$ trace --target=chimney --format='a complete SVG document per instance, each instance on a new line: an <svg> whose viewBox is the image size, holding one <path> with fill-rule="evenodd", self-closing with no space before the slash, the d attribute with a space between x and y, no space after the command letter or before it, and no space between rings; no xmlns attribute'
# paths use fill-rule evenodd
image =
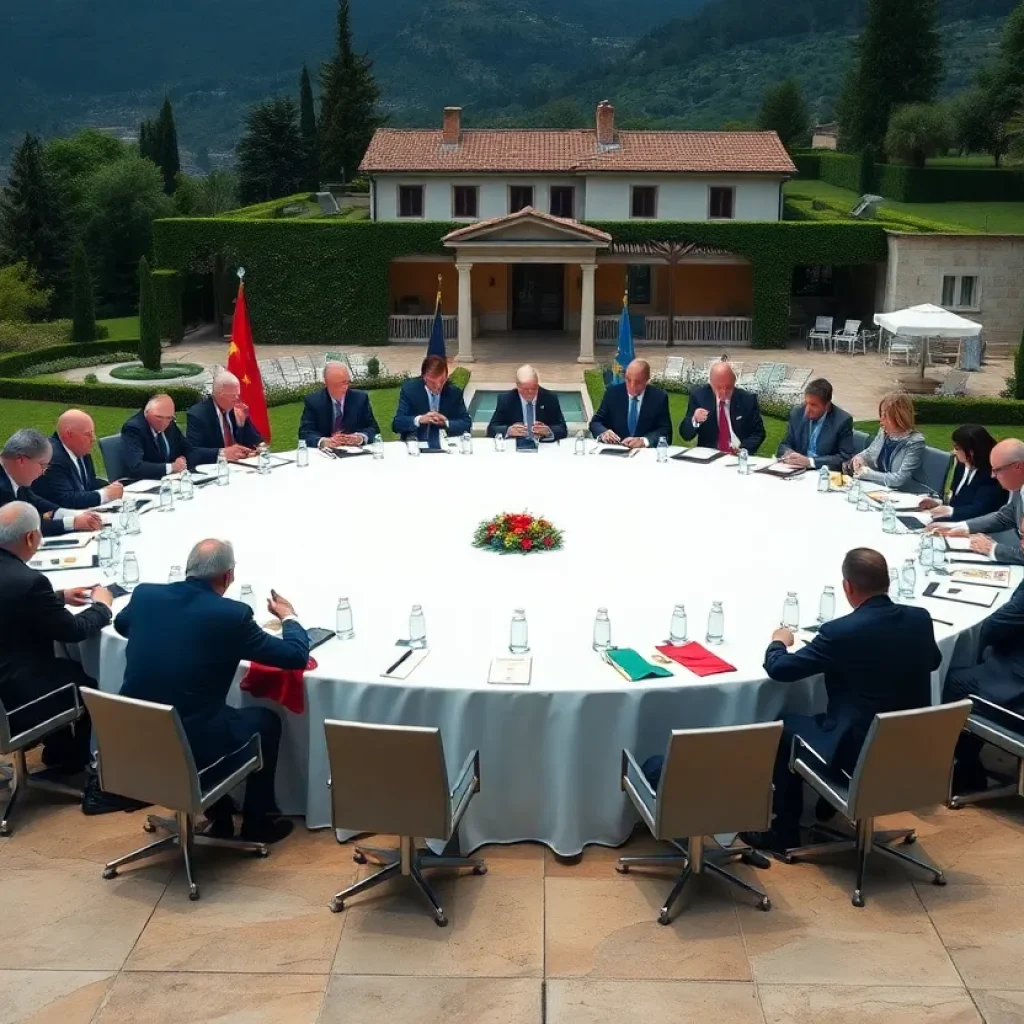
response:
<svg viewBox="0 0 1024 1024"><path fill-rule="evenodd" d="M444 108L443 117L443 129L442 144L445 146L458 146L460 139L460 131L461 107L448 106Z"/></svg>
<svg viewBox="0 0 1024 1024"><path fill-rule="evenodd" d="M614 107L608 100L601 100L596 109L596 131L598 145L602 147L610 147L615 145Z"/></svg>

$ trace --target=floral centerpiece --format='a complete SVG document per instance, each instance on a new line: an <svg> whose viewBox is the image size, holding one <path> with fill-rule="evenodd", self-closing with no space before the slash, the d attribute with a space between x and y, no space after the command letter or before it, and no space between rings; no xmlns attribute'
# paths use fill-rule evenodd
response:
<svg viewBox="0 0 1024 1024"><path fill-rule="evenodd" d="M504 513L480 523L474 533L472 546L504 553L525 553L559 549L562 545L563 535L549 520L524 513Z"/></svg>

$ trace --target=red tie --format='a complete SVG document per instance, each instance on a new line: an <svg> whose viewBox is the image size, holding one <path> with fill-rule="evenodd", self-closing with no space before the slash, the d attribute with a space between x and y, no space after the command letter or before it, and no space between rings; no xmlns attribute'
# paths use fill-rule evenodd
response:
<svg viewBox="0 0 1024 1024"><path fill-rule="evenodd" d="M719 451L728 452L731 448L731 433L729 420L724 401L719 401L718 428L718 434L717 447Z"/></svg>

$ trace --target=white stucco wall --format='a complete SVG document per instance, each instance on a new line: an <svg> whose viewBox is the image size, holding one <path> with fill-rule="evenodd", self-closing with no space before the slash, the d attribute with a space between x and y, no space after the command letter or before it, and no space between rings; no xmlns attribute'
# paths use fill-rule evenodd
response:
<svg viewBox="0 0 1024 1024"><path fill-rule="evenodd" d="M506 215L509 211L509 188L513 185L533 186L533 206L546 213L550 211L550 189L552 185L570 185L576 188L575 202L577 219L581 219L584 202L585 182L582 178L527 176L450 176L376 175L376 208L372 216L379 221L398 219L398 189L400 185L424 185L424 219L441 221L460 220L453 214L453 188L454 184L478 187L478 219L488 219Z"/></svg>

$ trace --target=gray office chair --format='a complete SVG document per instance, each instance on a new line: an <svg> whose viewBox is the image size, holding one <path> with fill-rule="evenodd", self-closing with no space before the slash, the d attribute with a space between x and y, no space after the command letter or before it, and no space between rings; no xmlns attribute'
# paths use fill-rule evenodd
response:
<svg viewBox="0 0 1024 1024"><path fill-rule="evenodd" d="M658 920L663 926L669 924L671 908L691 876L709 873L759 897L759 908L768 912L772 903L765 893L725 870L723 864L740 859L752 864L755 853L748 847L731 846L706 852L705 837L741 831L768 829L772 814L772 772L783 727L781 720L758 725L672 731L657 792L653 791L630 751L622 750L620 787L627 793L654 838L674 844L681 852L674 855L620 857L616 869L624 874L634 867L682 866L682 872L661 909Z"/></svg>
<svg viewBox="0 0 1024 1024"><path fill-rule="evenodd" d="M944 493L946 483L953 461L953 456L949 453L926 445L920 472L920 479L932 493L941 498Z"/></svg>
<svg viewBox="0 0 1024 1024"><path fill-rule="evenodd" d="M854 454L858 454L864 451L870 443L871 437L868 433L856 429L852 431Z"/></svg>
<svg viewBox="0 0 1024 1024"><path fill-rule="evenodd" d="M98 438L98 446L103 457L106 479L112 481L122 479L128 476L124 452L124 443L121 434L117 434Z"/></svg>
<svg viewBox="0 0 1024 1024"><path fill-rule="evenodd" d="M0 836L11 836L10 818L16 803L27 790L34 789L73 797L81 801L83 790L41 777L41 771L29 772L26 761L26 751L53 733L74 723L82 716L82 709L75 684L67 684L41 697L8 711L0 701L0 755L11 755L12 766L6 800L0 813ZM46 712L50 716L41 721L35 721L35 712L46 701L52 702L55 707Z"/></svg>
<svg viewBox="0 0 1024 1024"><path fill-rule="evenodd" d="M102 877L112 879L124 865L179 848L183 858L191 901L200 897L193 860L195 846L218 847L268 856L267 844L234 839L222 839L195 833L195 818L237 787L246 777L264 766L258 734L251 737L243 746L198 772L176 708L85 688L83 696L92 720L94 738L98 747L100 784L105 791L174 810L175 819L148 815L143 830L152 834L159 826L171 834L106 864Z"/></svg>
<svg viewBox="0 0 1024 1024"><path fill-rule="evenodd" d="M1024 716L979 697L973 695L971 712L964 727L964 731L977 737L1017 759L1016 780L1005 785L992 787L975 793L955 795L950 793L949 806L955 809L985 800L1014 796L1024 796Z"/></svg>
<svg viewBox="0 0 1024 1024"><path fill-rule="evenodd" d="M347 899L399 874L411 878L432 908L436 925L445 926L448 922L444 910L421 872L428 867L471 868L475 874L484 874L487 866L479 859L457 856L437 856L416 846L416 838L449 840L457 834L459 823L475 793L480 790L479 752L475 749L467 757L451 790L449 785L440 730L435 728L375 725L327 719L325 729L330 771L333 828L370 833L397 834L401 844L396 851L357 846L353 857L358 864L371 860L383 869L336 894L329 907L334 912L341 912Z"/></svg>
<svg viewBox="0 0 1024 1024"><path fill-rule="evenodd" d="M789 849L783 858L787 863L816 854L855 849L858 855L857 880L852 896L853 906L864 907L864 875L869 852L876 851L929 872L935 885L946 885L943 871L888 846L898 839L909 845L917 841L914 829L874 830L874 818L944 803L948 797L954 745L971 709L969 700L914 710L877 714L872 722L852 775L834 769L798 736L794 738L789 767L809 784L815 793L842 814L855 828L855 837L818 823L811 830L831 838L830 842Z"/></svg>

